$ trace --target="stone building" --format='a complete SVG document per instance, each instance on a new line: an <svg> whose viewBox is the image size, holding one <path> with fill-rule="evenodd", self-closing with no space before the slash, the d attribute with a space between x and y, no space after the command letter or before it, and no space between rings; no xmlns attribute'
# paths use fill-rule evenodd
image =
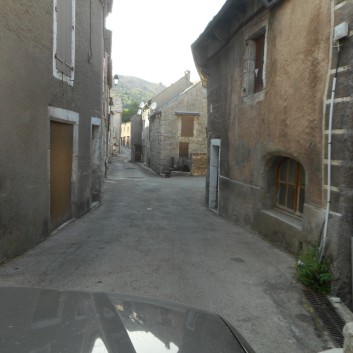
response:
<svg viewBox="0 0 353 353"><path fill-rule="evenodd" d="M101 157L91 156L91 163L93 172L91 178L96 181L93 183L92 194L95 196L91 199L95 203L100 201L100 191L102 183L102 176L107 177L109 159L112 153L111 139L112 137L112 123L113 113L112 109L113 101L110 95L110 88L112 88L112 61L111 57L112 41L112 31L104 29L104 49L103 72L103 104L102 117L101 121L102 125L101 129L105 132L102 135L102 141L97 140L93 148L91 148L91 154L103 155ZM100 162L104 159L104 163Z"/></svg>
<svg viewBox="0 0 353 353"><path fill-rule="evenodd" d="M207 108L206 91L200 82L190 87L173 99L157 109L149 117L150 159L150 166L156 173L161 174L168 173L174 169L178 169L189 172L193 175L206 175L207 155L206 132Z"/></svg>
<svg viewBox="0 0 353 353"><path fill-rule="evenodd" d="M139 111L142 119L142 136L141 140L142 144L142 160L146 166L150 166L150 146L149 123L149 116L154 113L155 107L161 107L171 101L184 91L189 87L193 85L190 80L190 72L186 71L183 77L165 89L149 101L146 103L141 102L142 104Z"/></svg>
<svg viewBox="0 0 353 353"><path fill-rule="evenodd" d="M131 130L131 121L124 123L121 124L121 144L122 146L130 148Z"/></svg>
<svg viewBox="0 0 353 353"><path fill-rule="evenodd" d="M353 177L352 83L353 39L350 35L353 28L353 2L338 0L228 0L192 46L194 58L203 83L207 87L208 109L208 147L210 155L207 189L209 208L236 222L253 229L274 243L296 254L311 245L320 246L321 254L332 259L334 276L333 292L348 301L351 297L351 237L353 233ZM338 84L334 90L334 80Z"/></svg>
<svg viewBox="0 0 353 353"><path fill-rule="evenodd" d="M142 116L136 113L131 119L131 161L137 162L141 162L142 158Z"/></svg>
<svg viewBox="0 0 353 353"><path fill-rule="evenodd" d="M111 153L110 158L113 154L114 155L120 151L121 131L121 124L123 108L122 107L122 101L120 97L116 96L112 98L113 100L111 119L110 126L110 149Z"/></svg>
<svg viewBox="0 0 353 353"><path fill-rule="evenodd" d="M112 0L95 1L71 0L64 1L52 0L25 1L24 0L2 2L0 14L0 40L2 51L0 58L0 113L2 124L0 131L0 262L17 255L46 238L50 232L64 223L87 212L94 201L100 201L102 170L103 119L110 113L104 108L109 84L104 83L104 66L109 64L109 48L105 47L105 38L109 39L109 33L104 34L105 16L112 10Z"/></svg>

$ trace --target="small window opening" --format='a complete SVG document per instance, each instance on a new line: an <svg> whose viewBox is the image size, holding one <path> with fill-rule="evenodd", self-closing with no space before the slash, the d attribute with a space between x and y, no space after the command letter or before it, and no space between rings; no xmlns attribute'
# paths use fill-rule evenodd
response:
<svg viewBox="0 0 353 353"><path fill-rule="evenodd" d="M245 97L254 94L263 90L265 85L265 58L266 36L266 32L264 27L262 29L252 35L246 42L246 47L244 60L243 83L242 95Z"/></svg>
<svg viewBox="0 0 353 353"><path fill-rule="evenodd" d="M265 34L262 34L254 39L255 47L255 60L254 81L254 93L261 91L264 87L263 76L264 58L265 38Z"/></svg>

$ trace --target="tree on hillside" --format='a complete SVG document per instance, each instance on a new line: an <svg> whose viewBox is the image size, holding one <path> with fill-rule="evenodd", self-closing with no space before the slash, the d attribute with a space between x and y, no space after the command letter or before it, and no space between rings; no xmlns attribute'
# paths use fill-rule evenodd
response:
<svg viewBox="0 0 353 353"><path fill-rule="evenodd" d="M137 113L137 112L139 108L139 102L135 101L132 101L127 107L123 109L122 116L122 122L125 123L131 121L132 116Z"/></svg>

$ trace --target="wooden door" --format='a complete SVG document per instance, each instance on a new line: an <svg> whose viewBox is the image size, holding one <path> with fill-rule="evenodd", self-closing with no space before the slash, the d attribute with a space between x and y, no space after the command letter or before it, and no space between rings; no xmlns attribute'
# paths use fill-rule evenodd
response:
<svg viewBox="0 0 353 353"><path fill-rule="evenodd" d="M183 142L179 142L179 158L188 158L189 156L189 143Z"/></svg>
<svg viewBox="0 0 353 353"><path fill-rule="evenodd" d="M51 199L50 203L51 211L51 228L53 229L71 218L71 187L72 167L73 145L73 127L71 124L61 123L55 121L51 121L50 126L51 133L50 152L50 178L51 186L50 190L51 194Z"/></svg>

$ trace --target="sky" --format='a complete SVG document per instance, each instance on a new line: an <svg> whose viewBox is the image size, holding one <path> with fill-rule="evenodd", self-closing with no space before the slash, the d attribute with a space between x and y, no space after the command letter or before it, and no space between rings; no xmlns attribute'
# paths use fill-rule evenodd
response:
<svg viewBox="0 0 353 353"><path fill-rule="evenodd" d="M114 0L112 13L107 17L107 28L113 31L112 57L113 61L113 74L137 77L155 83L162 83L167 87L181 78L186 70L191 71L191 80L196 83L199 79L192 56L191 45L205 29L208 24L221 8L226 0L120 0Z"/></svg>

